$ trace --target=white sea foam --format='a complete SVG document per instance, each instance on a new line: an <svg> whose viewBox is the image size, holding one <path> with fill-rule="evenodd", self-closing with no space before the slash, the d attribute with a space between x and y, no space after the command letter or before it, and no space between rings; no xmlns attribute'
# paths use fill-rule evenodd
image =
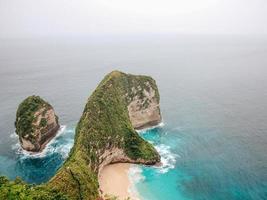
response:
<svg viewBox="0 0 267 200"><path fill-rule="evenodd" d="M145 180L145 178L142 174L142 168L141 170L140 166L132 164L129 170L129 176L130 176L132 181L134 182L132 183L137 183L141 181Z"/></svg>
<svg viewBox="0 0 267 200"><path fill-rule="evenodd" d="M132 198L135 200L141 199L139 197L139 196L136 186L137 183L141 181L144 181L145 179L145 178L142 174L142 170L140 166L136 165L131 165L128 172L129 179L130 183L130 187L128 188L128 192L130 193Z"/></svg>
<svg viewBox="0 0 267 200"><path fill-rule="evenodd" d="M155 167L159 173L167 173L169 170L174 168L175 166L177 157L179 157L178 155L171 152L171 147L164 144L155 145L155 142L150 140L147 141L155 146L156 150L158 151L161 157L161 165ZM165 125L163 121L161 123L155 126L140 130L137 131L138 133L143 134L150 130L160 127L162 127ZM167 133L168 132L165 132L165 136Z"/></svg>
<svg viewBox="0 0 267 200"><path fill-rule="evenodd" d="M12 151L13 150L18 150L20 147L20 143L18 142L14 144L11 146Z"/></svg>
<svg viewBox="0 0 267 200"><path fill-rule="evenodd" d="M44 157L48 155L56 152L61 154L63 158L66 158L73 144L73 139L68 139L66 140L67 142L60 143L56 145L54 145L57 141L58 143L58 139L60 136L69 132L73 132L73 130L66 130L66 125L62 125L59 130L55 137L50 141L49 142L43 150L43 151L36 153L26 151L23 149L21 147L18 141L16 144L12 145L12 149L16 151L16 155L17 153L22 159L25 158L40 158Z"/></svg>
<svg viewBox="0 0 267 200"><path fill-rule="evenodd" d="M16 132L13 132L10 136L10 138L15 139L19 138L18 137L18 134L17 136Z"/></svg>
<svg viewBox="0 0 267 200"><path fill-rule="evenodd" d="M65 160L67 158L70 151L74 143L74 139L68 139L66 143L65 145L65 143L60 145L57 147L56 147L54 151L60 153Z"/></svg>
<svg viewBox="0 0 267 200"><path fill-rule="evenodd" d="M153 167L156 171L157 172L162 174L166 173L170 170L174 168L175 168L176 160L179 156L178 155L171 152L171 147L164 144L160 144L155 146L156 149L159 153L161 157L161 163L163 163L159 166L155 166ZM136 186L137 183L145 181L145 176L142 175L142 166L135 165L131 165L128 174L130 182L130 187L128 190L128 192L132 195L130 196L137 197L133 199L141 199L137 189Z"/></svg>
<svg viewBox="0 0 267 200"><path fill-rule="evenodd" d="M162 144L154 146L159 153L161 157L161 165L159 166L155 166L155 167L158 171L158 172L162 173L166 173L171 169L175 168L176 161L177 157L180 157L176 154L172 153L170 147L166 145Z"/></svg>
<svg viewBox="0 0 267 200"><path fill-rule="evenodd" d="M163 119L162 122L161 122L157 125L146 128L139 130L135 130L139 133L144 133L149 130L156 129L154 128L159 128L165 126L164 121L163 123Z"/></svg>

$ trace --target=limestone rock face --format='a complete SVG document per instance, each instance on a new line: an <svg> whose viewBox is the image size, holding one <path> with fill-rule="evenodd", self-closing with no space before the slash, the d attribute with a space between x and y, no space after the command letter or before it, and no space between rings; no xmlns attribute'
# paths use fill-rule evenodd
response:
<svg viewBox="0 0 267 200"><path fill-rule="evenodd" d="M132 97L130 101L129 99L128 111L130 119L132 124L135 129L140 129L148 127L154 126L160 123L162 119L160 111L158 90L154 80L152 78L147 80L144 84L145 86L143 89L140 85L134 86L131 89L131 95Z"/></svg>
<svg viewBox="0 0 267 200"><path fill-rule="evenodd" d="M19 106L17 112L15 125L16 129L16 133L18 134L19 138L22 148L28 151L38 152L42 150L45 146L56 134L59 128L58 118L55 113L53 107L48 103L38 96L30 96L23 101Z"/></svg>

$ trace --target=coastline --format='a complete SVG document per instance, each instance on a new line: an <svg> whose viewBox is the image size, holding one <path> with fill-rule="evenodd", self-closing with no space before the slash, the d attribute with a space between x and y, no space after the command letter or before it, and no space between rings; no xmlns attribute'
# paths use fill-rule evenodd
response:
<svg viewBox="0 0 267 200"><path fill-rule="evenodd" d="M35 153L39 153L43 151L50 142L51 141L55 138L60 131L61 127L61 125L57 124L57 126L56 126L50 130L49 129L48 133L46 133L45 139L43 138L41 139L41 143L39 151L33 152ZM42 141L43 140L45 141Z"/></svg>
<svg viewBox="0 0 267 200"><path fill-rule="evenodd" d="M17 153L18 154L31 157L34 158L47 156L46 155L49 150L49 147L57 138L63 134L66 129L67 126L65 125L60 125L60 126L56 133L54 137L53 137L47 142L42 150L38 152L35 152L24 150L21 146L19 141L16 145ZM15 135L11 137L18 138L17 134L14 133Z"/></svg>
<svg viewBox="0 0 267 200"><path fill-rule="evenodd" d="M115 164L111 164L104 167L101 171L99 175L99 179L100 189L104 197L105 195L110 196L114 196L118 197L118 200L127 200L125 199L129 198L132 200L141 200L136 197L136 195L131 192L132 183L131 183L129 175L129 171L131 164L127 163L119 163Z"/></svg>
<svg viewBox="0 0 267 200"><path fill-rule="evenodd" d="M130 198L130 200L140 200L140 199L137 193L135 192L133 183L129 174L131 165L133 165L134 164L126 163L116 163L114 164L110 164L106 166L100 171L98 179L99 180L100 190L101 195L105 196L106 195L109 197L114 197L114 196L118 198L118 200L127 200L127 198ZM165 125L162 119L161 122L156 125L152 126L149 126L135 131L139 132L137 133L142 133L155 128L162 127Z"/></svg>

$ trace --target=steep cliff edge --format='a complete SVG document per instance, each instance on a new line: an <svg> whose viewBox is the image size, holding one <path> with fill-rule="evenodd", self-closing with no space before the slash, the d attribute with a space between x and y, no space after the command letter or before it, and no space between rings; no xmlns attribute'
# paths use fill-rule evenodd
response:
<svg viewBox="0 0 267 200"><path fill-rule="evenodd" d="M59 128L58 118L55 114L53 107L48 103L38 96L30 96L24 100L19 106L17 110L15 126L16 128L16 133L18 134L20 143L23 149L30 151L37 152L42 150L45 146L56 134Z"/></svg>
<svg viewBox="0 0 267 200"><path fill-rule="evenodd" d="M139 128L157 124L161 121L161 117L159 107L159 93L155 82L151 77L145 76L135 76L117 71L113 71L104 78L88 100L82 115L76 129L75 142L68 159L58 171L56 175L51 179L47 185L50 188L55 189L65 194L71 199L81 199L92 200L97 199L100 195L98 181L98 174L105 165L118 162L126 162L150 165L160 162L160 157L154 147L139 136L134 128Z"/></svg>
<svg viewBox="0 0 267 200"><path fill-rule="evenodd" d="M127 106L130 119L132 126L136 129L141 129L159 124L162 120L160 111L159 100L159 94L158 89L155 82L152 78L145 76L130 76L129 75L128 90L126 94L126 98L128 106Z"/></svg>

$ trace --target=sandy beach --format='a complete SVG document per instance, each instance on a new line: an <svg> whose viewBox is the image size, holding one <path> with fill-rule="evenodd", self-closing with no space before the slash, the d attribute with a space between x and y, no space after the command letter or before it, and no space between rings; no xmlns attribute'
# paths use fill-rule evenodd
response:
<svg viewBox="0 0 267 200"><path fill-rule="evenodd" d="M131 185L128 175L129 167L130 169L130 164L124 163L117 163L119 164L114 164L106 166L101 172L99 178L100 188L104 194L117 196L120 200L124 200L128 198L129 197L133 200L138 200L137 198L133 196L134 195L129 192L129 188Z"/></svg>

